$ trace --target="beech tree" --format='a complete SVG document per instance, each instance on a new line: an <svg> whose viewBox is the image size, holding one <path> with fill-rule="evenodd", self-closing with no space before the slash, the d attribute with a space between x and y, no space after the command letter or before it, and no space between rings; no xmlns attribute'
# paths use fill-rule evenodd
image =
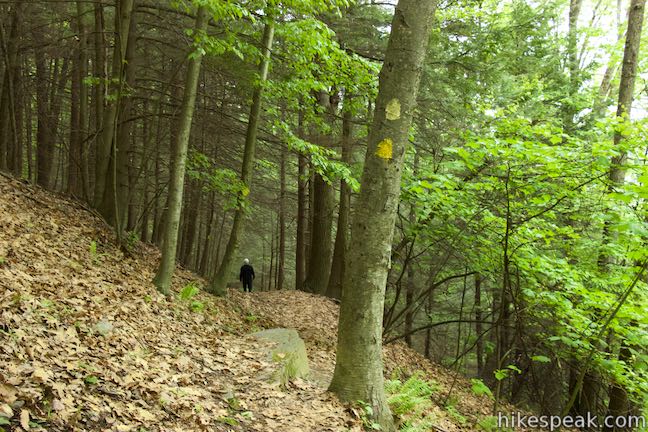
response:
<svg viewBox="0 0 648 432"><path fill-rule="evenodd" d="M400 0L395 10L389 42L379 80L379 89L373 121L369 136L361 187L351 228L351 243L355 245L351 250L343 284L335 372L329 388L345 401L364 401L372 406L372 415L385 431L394 430L394 424L384 395L382 353L382 321L385 289L390 262L393 233L400 192L402 169L410 128L416 107L416 99L436 2L432 0Z"/></svg>

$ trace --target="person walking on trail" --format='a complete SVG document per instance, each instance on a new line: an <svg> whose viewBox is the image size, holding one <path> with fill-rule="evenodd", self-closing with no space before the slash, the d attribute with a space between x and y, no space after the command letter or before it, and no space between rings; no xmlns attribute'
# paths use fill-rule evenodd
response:
<svg viewBox="0 0 648 432"><path fill-rule="evenodd" d="M252 286L255 275L253 267L249 263L249 259L246 258L243 265L240 270L239 279L242 282L244 291L247 292L252 292Z"/></svg>

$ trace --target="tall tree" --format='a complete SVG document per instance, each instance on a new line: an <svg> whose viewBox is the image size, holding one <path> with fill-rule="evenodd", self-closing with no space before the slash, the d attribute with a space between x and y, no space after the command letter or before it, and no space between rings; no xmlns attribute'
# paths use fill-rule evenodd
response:
<svg viewBox="0 0 648 432"><path fill-rule="evenodd" d="M10 168L20 176L22 168L22 160L16 156L21 154L21 143L19 137L20 132L18 119L19 113L18 94L21 72L18 42L20 37L20 25L24 5L18 1L10 10L11 24L8 36L0 22L0 48L2 55L0 63L4 65L4 72L0 89L0 169L6 169Z"/></svg>
<svg viewBox="0 0 648 432"><path fill-rule="evenodd" d="M182 207L187 154L202 60L204 51L201 47L191 54L188 66L180 115L178 121L178 131L173 151L173 163L169 188L168 206L163 233L162 258L155 277L154 282L160 292L168 294L170 289L171 281L175 266L179 226ZM209 23L207 6L202 5L198 8L195 26L195 37L199 39Z"/></svg>
<svg viewBox="0 0 648 432"><path fill-rule="evenodd" d="M635 83L637 75L642 30L645 12L646 0L631 0L628 18L628 25L622 67L616 116L622 120L630 118L634 95ZM609 396L608 415L615 417L626 417L633 413L627 390L622 383L613 382L609 390ZM625 181L626 171L624 166L627 159L626 151L621 151L620 155L612 160L612 166L609 177L611 182L611 188L622 186ZM620 345L619 360L625 363L632 363L631 348L625 340ZM621 131L617 130L614 136L614 146L619 146L623 138ZM606 427L604 431L630 430L630 428L612 428ZM604 264L611 260L607 257L603 257L600 261Z"/></svg>
<svg viewBox="0 0 648 432"><path fill-rule="evenodd" d="M348 236L351 200L351 189L345 180L341 180L340 185L340 191L339 206L336 235L330 274L327 290L327 296L332 298L339 299L341 298L342 285L345 271L345 264L348 245ZM347 164L351 163L352 120L350 110L344 110L342 121L342 161Z"/></svg>
<svg viewBox="0 0 648 432"><path fill-rule="evenodd" d="M388 46L380 76L375 113L369 137L359 196L357 201L351 229L351 244L355 245L350 252L342 293L335 371L330 387L344 401L362 400L373 406L372 415L385 431L396 430L384 395L382 349L382 323L385 289L391 254L391 245L400 193L403 160L416 103L422 66L427 48L436 0L400 0L396 6Z"/></svg>
<svg viewBox="0 0 648 432"><path fill-rule="evenodd" d="M117 181L114 174L110 168L116 152L115 141L120 102L124 90L125 80L125 60L129 38L130 24L135 0L116 0L115 23L115 38L111 76L109 82L108 89L110 97L108 105L104 110L104 114L102 122L102 127L97 148L96 158L94 203L104 217L112 224L116 224L115 213L115 189L110 189L108 183ZM107 196L110 190L113 192L112 196ZM119 232L121 227L115 226Z"/></svg>
<svg viewBox="0 0 648 432"><path fill-rule="evenodd" d="M297 200L296 246L295 257L295 289L302 290L306 271L306 233L308 222L307 218L308 214L307 209L308 201L307 172L307 157L300 153L298 157ZM300 109L298 116L298 128L297 132L300 139L304 137L303 126L304 118L303 109Z"/></svg>
<svg viewBox="0 0 648 432"><path fill-rule="evenodd" d="M332 265L333 249L332 231L335 208L335 196L333 188L321 174L316 172L312 179L312 217L311 222L309 255L306 276L302 287L307 291L322 295L326 295ZM318 91L317 96L318 105L324 109L323 115L327 123L333 124L338 103L332 103L333 96L325 91ZM318 140L323 140L323 135L318 131L313 132Z"/></svg>
<svg viewBox="0 0 648 432"><path fill-rule="evenodd" d="M263 88L267 79L270 63L271 50L274 36L275 21L272 13L267 13L261 44L262 48L262 56L259 66L259 79L253 95L248 122L241 173L241 180L243 184L243 189L238 196L239 204L235 212L233 224L223 258L216 274L209 283L208 291L218 295L226 295L226 284L233 271L234 261L241 235L243 231L246 208L243 202L249 193L252 183L253 168L255 159L257 132L260 118Z"/></svg>
<svg viewBox="0 0 648 432"><path fill-rule="evenodd" d="M79 197L86 192L85 187L86 180L85 176L87 160L84 156L83 148L85 147L85 125L87 121L88 93L88 88L85 82L88 68L87 53L87 42L88 38L87 25L89 9L84 1L76 1L76 9L77 15L76 22L77 38L73 65L71 87L70 128L70 141L68 157L68 174L67 189L68 193Z"/></svg>
<svg viewBox="0 0 648 432"><path fill-rule="evenodd" d="M285 150L282 146L281 150L280 161L280 185L279 208L279 228L278 251L277 276L277 289L283 289L285 281L285 262L286 240L286 155Z"/></svg>

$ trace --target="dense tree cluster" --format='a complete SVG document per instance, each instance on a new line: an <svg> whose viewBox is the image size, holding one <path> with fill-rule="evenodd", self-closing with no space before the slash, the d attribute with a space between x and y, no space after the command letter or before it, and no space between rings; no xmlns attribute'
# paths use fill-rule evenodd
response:
<svg viewBox="0 0 648 432"><path fill-rule="evenodd" d="M207 289L221 296L236 278L234 269L245 256L257 266L257 289L300 289L342 300L342 316L334 390L351 400L373 390L351 391L344 382L381 380L380 360L380 343L402 339L428 357L484 381L494 390L494 411L502 397L549 414L637 414L648 406L647 168L644 59L641 40L645 1L573 0L542 2L476 0L375 2L371 0L165 1L123 0L0 2L0 169L87 203L115 228L117 240L126 252L139 240L160 245L163 258L154 283L167 294L176 261L211 280ZM377 416L385 425L384 396L368 395ZM358 371L344 366L361 362Z"/></svg>

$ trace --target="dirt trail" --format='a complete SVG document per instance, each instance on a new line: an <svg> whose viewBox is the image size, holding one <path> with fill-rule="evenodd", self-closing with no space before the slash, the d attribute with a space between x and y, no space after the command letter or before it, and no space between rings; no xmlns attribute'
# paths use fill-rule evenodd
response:
<svg viewBox="0 0 648 432"><path fill-rule="evenodd" d="M237 310L241 307L234 302L201 294L193 298L204 305L203 311L191 312L190 303L177 299L172 302L157 293L150 283L158 256L155 248L139 246L134 259L125 257L110 242L110 232L102 222L78 204L0 176L0 386L0 417L13 414L11 430L39 427L52 431L75 430L158 431L328 431L359 430L348 411L321 388L309 382L299 382L285 391L256 377L269 366L257 352L258 342L245 336L251 325ZM173 283L176 292L192 280L201 281L190 273L179 269Z"/></svg>
<svg viewBox="0 0 648 432"><path fill-rule="evenodd" d="M227 300L200 293L187 302L176 295L172 301L159 294L150 283L160 256L156 248L139 244L128 258L112 245L110 229L87 209L77 203L0 175L0 420L11 418L11 425L0 424L0 430L97 431L224 431L295 432L362 431L357 411L344 406L325 391L334 369L338 305L328 299L300 292L281 291L247 294L232 290ZM478 422L489 415L492 400L472 394L470 381L432 363L399 342L384 348L386 376L398 371L405 376L420 370L439 387L430 413L439 431L476 431ZM313 374L309 380L298 380L283 389L262 380L270 366L259 353L259 341L246 336L254 330L276 327L296 328L306 343ZM189 283L205 284L200 278L179 268L172 283L176 294Z"/></svg>

